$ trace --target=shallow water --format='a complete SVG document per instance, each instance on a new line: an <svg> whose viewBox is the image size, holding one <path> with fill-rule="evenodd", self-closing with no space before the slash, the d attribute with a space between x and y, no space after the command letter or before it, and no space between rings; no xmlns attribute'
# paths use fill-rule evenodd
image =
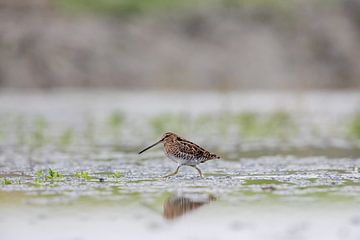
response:
<svg viewBox="0 0 360 240"><path fill-rule="evenodd" d="M166 101L168 96L126 94L117 98L123 101L115 104L106 93L104 99L95 94L92 99L88 94L87 102L71 94L33 95L20 96L7 93L0 98L14 104L11 108L2 101L0 105L2 138L0 138L0 210L0 239L120 239L166 239L170 237L174 239L320 239L359 239L360 168L360 153L357 140L349 138L342 131L360 99L358 95L339 93L325 96L335 103L332 110L312 111L324 104L324 94L301 95L302 102L311 102L310 106L302 103L301 111L307 116L294 122L298 130L271 134L262 131L264 125L250 125L256 133L232 132L236 126L233 121L226 120L227 131L210 117L210 121L187 128L183 127L177 117L168 119L181 125L169 125L183 130L183 134L221 155L223 159L210 161L200 165L205 177L201 179L193 168L183 167L177 176L166 179L160 177L177 168L173 162L166 159L159 147L138 156L137 151L157 139L157 132L163 128L163 123L156 120L157 125L148 125L152 118L171 110ZM230 96L212 95L205 96L212 105L205 105L205 112L216 113L219 106L229 98L247 100L255 112L277 111L285 104L291 112L290 116L299 116L299 110L295 108L298 97L287 96L287 104L280 101L282 95L272 94L238 95L234 93ZM148 97L156 106L153 113L147 104L147 114L141 113ZM208 124L213 131L208 132L206 128L193 132L194 127ZM232 103L230 111L249 111ZM188 112L200 114L196 103ZM346 106L337 102L338 98L348 100ZM128 103L136 99L140 110ZM25 101L35 108L29 110L21 101ZM191 100L204 98L188 93ZM114 111L121 111L125 118L114 115ZM182 109L183 103L177 101L177 110ZM267 112L259 118L267 118ZM83 121L84 114L90 118ZM22 123L14 121L20 117ZM322 130L313 132L310 128Z"/></svg>
<svg viewBox="0 0 360 240"><path fill-rule="evenodd" d="M1 176L13 182L9 185L2 185L0 194L2 214L0 220L2 227L2 239L34 238L49 239L95 239L101 237L115 239L119 237L161 239L168 238L169 233L175 239L191 238L209 239L230 239L236 237L244 237L252 239L260 239L266 236L272 239L295 237L302 239L318 239L312 234L320 234L332 239L342 238L355 239L359 237L360 174L357 167L360 163L360 159L331 159L324 157L314 157L274 156L254 158L241 158L237 162L221 160L205 163L201 167L206 176L201 180L193 169L184 167L178 176L167 179L159 177L176 167L171 161L162 159L160 152L155 152L143 158L135 154L124 154L118 153L104 157L102 154L70 159L51 158L51 162L34 162L34 169L49 167L60 172L63 177L50 180L35 176L35 171L11 169L1 171ZM90 179L84 179L74 176L74 172L81 171L88 171ZM112 176L115 171L121 172L121 176ZM43 174L48 175L46 168ZM333 228L328 232L327 227ZM19 234L18 227L22 229Z"/></svg>

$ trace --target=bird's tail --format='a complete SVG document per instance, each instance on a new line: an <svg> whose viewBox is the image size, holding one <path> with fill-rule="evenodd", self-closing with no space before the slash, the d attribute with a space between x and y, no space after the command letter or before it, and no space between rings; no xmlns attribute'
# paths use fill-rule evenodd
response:
<svg viewBox="0 0 360 240"><path fill-rule="evenodd" d="M211 153L210 155L211 159L220 159L220 157L215 154Z"/></svg>
<svg viewBox="0 0 360 240"><path fill-rule="evenodd" d="M216 159L220 159L220 157L215 154L208 152L207 151L206 158L201 162L203 163L207 161Z"/></svg>

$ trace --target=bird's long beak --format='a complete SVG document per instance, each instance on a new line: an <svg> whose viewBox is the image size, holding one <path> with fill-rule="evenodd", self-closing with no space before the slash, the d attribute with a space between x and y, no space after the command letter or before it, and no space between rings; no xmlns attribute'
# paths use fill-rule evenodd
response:
<svg viewBox="0 0 360 240"><path fill-rule="evenodd" d="M159 141L144 149L137 154L140 154L153 147L162 142L162 139L160 140Z"/></svg>

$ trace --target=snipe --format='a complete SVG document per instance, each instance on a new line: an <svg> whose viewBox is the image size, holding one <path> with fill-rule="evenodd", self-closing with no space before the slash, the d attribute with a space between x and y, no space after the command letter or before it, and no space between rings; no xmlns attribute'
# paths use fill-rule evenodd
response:
<svg viewBox="0 0 360 240"><path fill-rule="evenodd" d="M185 165L190 166L196 169L201 177L203 177L201 170L197 166L198 164L203 163L209 160L221 158L215 154L211 153L199 146L187 140L182 138L171 132L168 132L163 135L161 139L155 143L139 152L140 154L153 147L160 143L163 143L164 149L166 156L177 163L178 165L175 171L163 177L168 177L176 175L181 167Z"/></svg>

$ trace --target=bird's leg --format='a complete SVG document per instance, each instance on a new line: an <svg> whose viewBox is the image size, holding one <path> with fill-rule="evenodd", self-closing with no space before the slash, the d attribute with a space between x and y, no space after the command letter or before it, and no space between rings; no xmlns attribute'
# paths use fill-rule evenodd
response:
<svg viewBox="0 0 360 240"><path fill-rule="evenodd" d="M162 177L165 178L176 175L178 172L181 166L182 165L178 165L178 166L174 172L166 175Z"/></svg>
<svg viewBox="0 0 360 240"><path fill-rule="evenodd" d="M196 166L191 166L197 170L201 178L203 178L204 177L200 169Z"/></svg>

